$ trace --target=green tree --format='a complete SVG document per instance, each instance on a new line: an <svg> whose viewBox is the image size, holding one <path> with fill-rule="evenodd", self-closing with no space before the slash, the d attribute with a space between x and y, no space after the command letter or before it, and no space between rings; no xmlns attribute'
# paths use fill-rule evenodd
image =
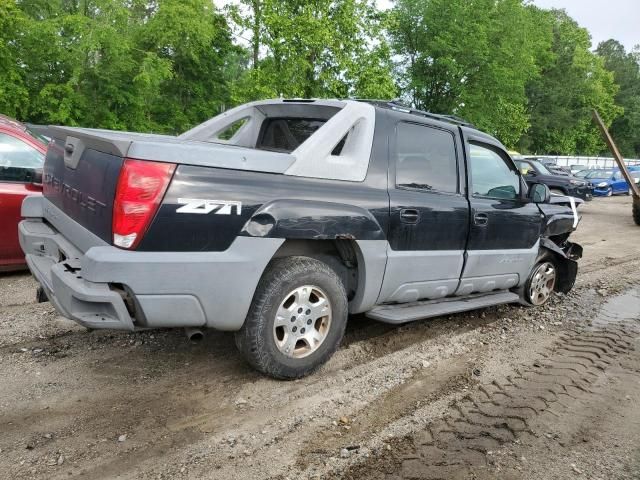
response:
<svg viewBox="0 0 640 480"><path fill-rule="evenodd" d="M602 60L590 50L591 44L590 36L587 30L581 27L562 10L539 11L541 21L549 21L553 29L553 42L550 56L542 66L542 75L530 83L527 90L531 115L531 127L520 143L521 150L544 154L583 154L588 155L600 153L604 147L600 134L591 119L591 109L596 108L608 126L623 110L614 103L617 90L612 74L605 69Z"/></svg>
<svg viewBox="0 0 640 480"><path fill-rule="evenodd" d="M24 73L19 66L19 56L17 40L24 27L26 19L13 0L0 0L0 112L13 117L23 116L28 103L28 91L25 85Z"/></svg>
<svg viewBox="0 0 640 480"><path fill-rule="evenodd" d="M387 98L394 96L396 90L391 73L390 52L381 30L381 16L369 0L322 0L311 2L300 0L244 0L240 9L235 10L235 18L240 28L251 33L253 66L237 84L235 100L240 101L274 96L301 97L326 97L369 96Z"/></svg>
<svg viewBox="0 0 640 480"><path fill-rule="evenodd" d="M10 63L14 66L14 72L23 82L14 81L11 85L24 86L26 97L13 111L19 112L23 118L40 123L50 123L142 131L179 132L222 111L231 102L228 60L234 61L240 48L233 45L225 17L217 12L210 0L68 0L57 2L38 0L23 0L18 3L9 1L19 20L19 29L15 31L3 28L13 39ZM4 95L0 98L24 99L25 95ZM11 108L3 107L3 111L12 112Z"/></svg>
<svg viewBox="0 0 640 480"><path fill-rule="evenodd" d="M496 135L509 146L513 146L529 126L525 90L527 83L539 75L539 63L550 47L550 27L537 21L536 8L523 5L522 0L398 0L393 10L390 32L395 50L403 59L404 68L399 71L404 94L415 106L437 113L446 113L459 115L473 122L479 127Z"/></svg>
<svg viewBox="0 0 640 480"><path fill-rule="evenodd" d="M624 109L624 113L613 121L610 131L619 149L624 156L636 158L640 158L640 65L637 52L626 52L624 46L615 40L611 39L599 44L596 53L603 59L605 68L614 74L615 83L620 87L615 99L616 103Z"/></svg>

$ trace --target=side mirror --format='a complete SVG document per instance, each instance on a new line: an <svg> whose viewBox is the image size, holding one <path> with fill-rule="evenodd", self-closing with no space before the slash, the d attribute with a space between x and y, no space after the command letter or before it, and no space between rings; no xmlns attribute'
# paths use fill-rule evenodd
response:
<svg viewBox="0 0 640 480"><path fill-rule="evenodd" d="M531 185L528 193L528 197L532 202L537 203L548 203L551 197L551 193L547 185L538 183Z"/></svg>

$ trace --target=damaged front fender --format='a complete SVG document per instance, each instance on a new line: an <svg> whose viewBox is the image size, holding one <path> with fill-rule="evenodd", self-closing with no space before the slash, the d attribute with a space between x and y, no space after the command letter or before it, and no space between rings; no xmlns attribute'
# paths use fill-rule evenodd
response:
<svg viewBox="0 0 640 480"><path fill-rule="evenodd" d="M578 265L577 261L582 257L583 247L578 244L566 241L559 245L549 238L541 238L541 247L546 249L554 257L556 266L558 270L558 275L555 287L555 290L562 293L568 293L574 286L578 270Z"/></svg>

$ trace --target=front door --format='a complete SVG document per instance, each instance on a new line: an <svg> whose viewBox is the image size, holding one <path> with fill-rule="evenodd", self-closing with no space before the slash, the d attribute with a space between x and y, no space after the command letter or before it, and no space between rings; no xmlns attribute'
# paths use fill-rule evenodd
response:
<svg viewBox="0 0 640 480"><path fill-rule="evenodd" d="M36 171L42 167L44 155L36 149L22 140L4 132L0 132L0 271L24 264L24 255L20 247L18 237L18 223L21 218L21 205L25 196L41 192L41 187L33 184L35 177Z"/></svg>
<svg viewBox="0 0 640 480"><path fill-rule="evenodd" d="M613 175L611 179L611 183L612 191L615 194L623 193L627 193L629 189L629 186L621 171L617 170Z"/></svg>
<svg viewBox="0 0 640 480"><path fill-rule="evenodd" d="M395 132L390 139L390 163L389 180L390 214L388 257L387 266L378 302L395 302L402 303L425 299L440 298L454 293L458 284L464 260L464 250L468 232L469 215L467 199L461 194L460 174L462 167L462 147L456 127L434 123L413 123L400 121L396 125Z"/></svg>
<svg viewBox="0 0 640 480"><path fill-rule="evenodd" d="M507 289L517 286L525 280L534 263L538 253L542 215L535 203L530 202L526 196L527 188L512 160L503 149L496 145L472 141L468 147L469 176L470 228L465 265L460 284L456 293L460 295L467 295L471 293Z"/></svg>

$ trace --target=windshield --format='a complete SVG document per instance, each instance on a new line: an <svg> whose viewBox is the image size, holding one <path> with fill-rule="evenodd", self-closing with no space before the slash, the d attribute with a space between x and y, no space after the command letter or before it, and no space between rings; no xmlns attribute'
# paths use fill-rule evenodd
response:
<svg viewBox="0 0 640 480"><path fill-rule="evenodd" d="M610 170L594 170L586 175L585 178L591 179L594 178L607 178L612 176L614 171Z"/></svg>
<svg viewBox="0 0 640 480"><path fill-rule="evenodd" d="M45 146L47 146L49 139L46 137L36 132L29 128L28 128L24 131L40 143L44 145Z"/></svg>
<svg viewBox="0 0 640 480"><path fill-rule="evenodd" d="M590 170L584 169L586 170L581 170L573 175L579 178L585 178L590 172Z"/></svg>
<svg viewBox="0 0 640 480"><path fill-rule="evenodd" d="M553 174L545 165L538 161L532 160L529 162L535 167L538 172L544 175L553 175Z"/></svg>

